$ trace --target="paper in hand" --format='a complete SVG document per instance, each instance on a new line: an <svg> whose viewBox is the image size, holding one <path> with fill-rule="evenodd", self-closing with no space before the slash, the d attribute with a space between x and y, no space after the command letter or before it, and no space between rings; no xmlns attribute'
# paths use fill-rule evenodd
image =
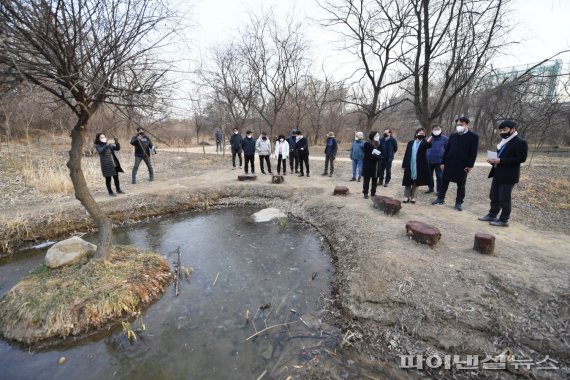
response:
<svg viewBox="0 0 570 380"><path fill-rule="evenodd" d="M379 150L375 149L372 151L373 156L374 155L380 155L381 153Z"/></svg>
<svg viewBox="0 0 570 380"><path fill-rule="evenodd" d="M487 157L490 161L492 159L496 159L498 158L497 153L498 152L493 151L489 151L488 149L487 153Z"/></svg>

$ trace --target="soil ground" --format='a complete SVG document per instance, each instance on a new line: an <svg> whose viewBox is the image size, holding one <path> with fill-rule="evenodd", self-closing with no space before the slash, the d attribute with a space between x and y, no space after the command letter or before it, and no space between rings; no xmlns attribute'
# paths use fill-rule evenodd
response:
<svg viewBox="0 0 570 380"><path fill-rule="evenodd" d="M148 182L146 167L141 165L137 185L130 184L130 173L121 176L125 194L115 198L108 197L101 177L91 186L94 195L117 224L182 210L252 203L277 207L310 224L322 234L330 246L336 269L333 281L334 296L324 318L358 337L348 362L368 368L369 378L401 378L427 375L438 378L514 378L520 375L559 379L567 378L570 373L570 205L567 180L570 176L569 154L536 154L531 167L523 167L521 183L514 189L513 210L510 228L496 228L476 219L488 211L488 167L482 160L469 176L464 212L453 210L455 187L450 185L446 205L431 206L432 196L420 192L416 205L405 204L397 216L388 216L373 208L371 202L362 198L361 183L348 181L351 176L350 163L340 155L333 177L322 176L323 158L312 157L310 178L287 174L283 185L272 185L270 176L258 173L257 181L243 183L236 180L239 170L232 170L229 156L211 154L211 146L206 155L200 155L202 148L180 149L162 149L155 157L155 182ZM2 157L3 180L0 203L0 226L13 229L10 237L4 232L4 251L22 244L13 236L25 236L27 240L60 237L88 227L88 219L78 201L67 195L47 195L25 186L20 177L17 156ZM435 369L397 371L401 355L462 355L478 355L480 361L488 355L494 357L505 351L510 360L531 359L535 364L548 356L555 361L556 371L509 365L507 371L479 370ZM404 226L408 220L419 220L436 226L442 231L442 239L433 249L408 239ZM497 236L495 255L481 255L473 250L473 237L479 231ZM399 160L394 162L392 182L386 187L379 187L377 194L401 199L403 192ZM316 378L351 377L325 365L307 375ZM332 196L336 184L350 187L349 196ZM122 167L130 169L133 160L130 152L121 152ZM378 370L379 360L389 363Z"/></svg>

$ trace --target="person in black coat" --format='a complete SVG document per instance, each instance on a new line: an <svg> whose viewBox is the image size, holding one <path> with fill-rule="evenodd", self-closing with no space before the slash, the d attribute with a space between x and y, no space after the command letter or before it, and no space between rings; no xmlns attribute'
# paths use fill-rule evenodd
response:
<svg viewBox="0 0 570 380"><path fill-rule="evenodd" d="M376 193L379 169L379 161L381 160L380 135L376 130L369 133L369 141L366 142L363 147L364 154L362 174L364 179L363 184L363 190L364 198L368 200L368 193L371 181L372 185L370 189L370 193L373 197Z"/></svg>
<svg viewBox="0 0 570 380"><path fill-rule="evenodd" d="M303 136L301 131L297 130L296 133L296 142L295 149L297 153L299 162L300 172L299 177L304 176L304 172L303 165L305 165L307 175L305 176L310 177L309 170L309 152L308 143L307 139Z"/></svg>
<svg viewBox="0 0 570 380"><path fill-rule="evenodd" d="M334 170L334 161L336 157L338 149L338 145L333 132L327 132L327 139L325 143L325 151L324 149L325 157L325 166L324 171L322 175L324 176L328 175L332 177ZM328 174L329 162L330 164L330 174Z"/></svg>
<svg viewBox="0 0 570 380"><path fill-rule="evenodd" d="M154 178L154 173L150 157L152 152L157 152L154 150L154 146L150 138L145 134L145 130L140 127L136 129L138 134L132 137L130 143L134 148L135 161L134 165L132 169L132 184L136 184L136 177L140 163L144 161L148 169L149 173L149 181L153 182Z"/></svg>
<svg viewBox="0 0 570 380"><path fill-rule="evenodd" d="M250 130L246 131L246 138L241 140L241 148L243 151L245 164L244 168L245 170L245 174L248 174L248 163L251 163L251 173L255 175L254 158L256 150L256 143L253 137L252 132L253 131Z"/></svg>
<svg viewBox="0 0 570 380"><path fill-rule="evenodd" d="M109 141L104 133L96 133L95 144L96 149L99 154L102 173L106 181L106 186L110 197L111 196L116 196L111 187L111 178L113 178L116 190L117 193L122 194L123 192L120 187L118 173L123 171L117 158L114 152L120 150L120 145L116 137L113 143Z"/></svg>
<svg viewBox="0 0 570 380"><path fill-rule="evenodd" d="M416 197L417 187L430 184L430 174L429 165L427 159L427 149L431 147L431 137L425 139L427 131L423 128L418 128L415 132L415 139L408 142L402 165L404 172L402 183L405 188L405 195L406 199L402 203L416 203Z"/></svg>
<svg viewBox="0 0 570 380"><path fill-rule="evenodd" d="M238 128L233 128L233 133L231 137L230 138L230 143L232 156L232 160L233 170L237 169L236 168L236 154L239 158L239 166L241 170L242 164L242 154L241 156L242 149L241 147L242 137L239 133L239 132Z"/></svg>
<svg viewBox="0 0 570 380"><path fill-rule="evenodd" d="M380 160L379 171L379 176L378 174L380 184L384 183L384 187L388 187L387 186L391 179L391 174L392 162L396 153L398 149L398 145L397 140L393 137L393 133L390 129L386 129L383 136L380 141L380 145L382 153L382 159Z"/></svg>
<svg viewBox="0 0 570 380"><path fill-rule="evenodd" d="M477 219L484 221L489 221L491 225L497 226L508 227L508 223L511 211L511 198L513 187L519 181L520 173L520 164L526 161L528 150L527 142L519 137L517 131L517 123L511 120L505 120L499 126L500 135L502 139L498 146L497 158L486 160L493 166L488 177L493 178L490 191L490 209L488 214ZM501 213L498 219L496 218L500 210Z"/></svg>
<svg viewBox="0 0 570 380"><path fill-rule="evenodd" d="M457 182L457 192L455 206L456 210L461 211L463 202L465 197L465 186L468 173L473 169L477 155L479 142L479 136L469 130L469 126L470 120L466 117L461 117L456 120L456 129L457 133L452 134L449 138L444 154L441 167L443 171L442 178L442 187L438 195L437 199L432 202L432 204L443 204L450 182Z"/></svg>

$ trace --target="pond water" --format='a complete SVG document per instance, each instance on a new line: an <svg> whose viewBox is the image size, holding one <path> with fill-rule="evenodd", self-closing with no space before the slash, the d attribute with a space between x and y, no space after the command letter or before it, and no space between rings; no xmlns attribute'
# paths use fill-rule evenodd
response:
<svg viewBox="0 0 570 380"><path fill-rule="evenodd" d="M322 251L320 237L302 224L289 220L287 229L272 222L255 224L249 215L257 210L246 208L217 210L158 221L134 228L116 231L113 243L132 245L164 254L170 264L177 262L176 248L180 246L182 266L194 269L189 278L180 281L180 295L176 298L173 286L168 288L162 298L145 311L142 320L146 328L131 345L122 329L116 329L105 336L75 344L34 352L0 341L0 379L231 379L286 378L295 367L310 360L315 349L334 346L338 341L304 325L298 317L311 326L316 324L324 298L329 296L333 268L329 256ZM42 262L45 250L32 251L0 264L0 295L4 294L26 273ZM273 328L253 339L245 340L258 330L286 322L289 328ZM57 364L61 357L67 358L64 364ZM249 323L245 320L248 309L250 314ZM94 242L96 237L84 237ZM255 328L251 321L256 315ZM269 306L262 311L261 305Z"/></svg>

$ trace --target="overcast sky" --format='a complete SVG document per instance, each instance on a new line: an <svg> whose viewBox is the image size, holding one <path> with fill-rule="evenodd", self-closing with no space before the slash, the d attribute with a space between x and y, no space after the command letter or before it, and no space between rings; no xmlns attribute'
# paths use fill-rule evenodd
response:
<svg viewBox="0 0 570 380"><path fill-rule="evenodd" d="M307 36L313 43L313 54L322 60L326 57L328 62L335 61L335 53L331 48L331 41L332 35L327 35L326 31L314 24L310 19L318 19L323 15L322 11L314 0L295 1L291 0L195 0L192 18L196 21L197 26L193 35L195 42L202 52L217 41L223 42L229 39L242 26L248 22L248 12L253 11L258 13L262 8L274 7L277 14L283 14L293 8L298 16L305 18L305 22L308 26ZM519 65L538 62L560 50L570 47L570 30L568 24L570 17L570 0L513 0L513 16L517 24L513 34L513 40L522 40L520 44L510 47L509 56L496 63L499 66L508 66Z"/></svg>

